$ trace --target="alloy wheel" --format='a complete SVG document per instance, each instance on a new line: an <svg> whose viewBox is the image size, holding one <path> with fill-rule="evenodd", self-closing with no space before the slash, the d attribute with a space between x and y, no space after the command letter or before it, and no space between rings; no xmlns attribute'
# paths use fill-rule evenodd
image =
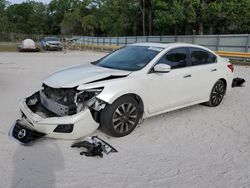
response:
<svg viewBox="0 0 250 188"><path fill-rule="evenodd" d="M114 129L119 132L121 133L130 131L133 128L137 121L138 117L138 113L136 107L131 103L124 103L119 106L118 107L115 111L113 115L112 121Z"/></svg>
<svg viewBox="0 0 250 188"><path fill-rule="evenodd" d="M211 99L212 104L215 106L219 105L223 98L225 91L225 87L223 83L222 82L218 82L215 86L212 92Z"/></svg>

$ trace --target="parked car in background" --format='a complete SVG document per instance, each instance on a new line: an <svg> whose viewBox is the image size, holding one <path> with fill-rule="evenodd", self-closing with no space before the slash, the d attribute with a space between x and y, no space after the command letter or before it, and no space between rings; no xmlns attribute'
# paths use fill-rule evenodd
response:
<svg viewBox="0 0 250 188"><path fill-rule="evenodd" d="M36 52L40 51L39 45L38 47L32 39L26 39L22 41L22 43L17 45L17 50L20 52Z"/></svg>
<svg viewBox="0 0 250 188"><path fill-rule="evenodd" d="M62 44L57 37L46 37L41 41L41 45L44 50L60 50L61 52L62 48Z"/></svg>
<svg viewBox="0 0 250 188"><path fill-rule="evenodd" d="M136 43L117 50L101 59L91 63L66 68L53 73L44 80L40 91L25 99L21 100L20 107L22 113L22 117L15 126L13 130L16 135L22 129L34 130L50 137L58 138L77 139L89 135L100 125L106 132L113 136L119 137L128 135L134 130L140 119L142 119L195 104L204 103L209 106L216 107L221 103L226 92L230 90L233 78L233 65L226 59L219 56L210 50L204 47L196 45L180 43L165 44L155 43Z"/></svg>

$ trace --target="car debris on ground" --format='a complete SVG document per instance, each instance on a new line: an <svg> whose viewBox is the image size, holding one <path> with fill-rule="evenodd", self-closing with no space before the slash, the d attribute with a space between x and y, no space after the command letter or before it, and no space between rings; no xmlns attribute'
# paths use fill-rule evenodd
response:
<svg viewBox="0 0 250 188"><path fill-rule="evenodd" d="M20 143L24 145L29 144L30 144L34 141L46 135L46 134L39 132L35 130L28 129L24 127L22 120L16 120L11 128L9 132L9 137L12 138L13 138Z"/></svg>
<svg viewBox="0 0 250 188"><path fill-rule="evenodd" d="M88 137L83 141L77 142L72 144L71 146L72 148L76 147L78 148L83 147L87 150L80 152L80 155L84 155L89 157L92 156L98 156L103 157L103 152L106 154L108 154L112 152L118 152L115 148L102 139L97 136L91 136L93 137Z"/></svg>
<svg viewBox="0 0 250 188"><path fill-rule="evenodd" d="M245 84L245 79L237 77L238 78L234 78L232 83L232 87L241 87L244 82Z"/></svg>

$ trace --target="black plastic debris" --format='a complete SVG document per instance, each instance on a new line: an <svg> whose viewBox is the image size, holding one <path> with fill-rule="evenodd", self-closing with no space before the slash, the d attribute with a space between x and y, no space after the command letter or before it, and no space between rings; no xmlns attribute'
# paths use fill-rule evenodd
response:
<svg viewBox="0 0 250 188"><path fill-rule="evenodd" d="M80 152L80 155L84 155L89 157L90 156L98 156L103 157L103 153L110 154L108 153L114 152L118 152L116 149L106 142L97 136L91 136L93 137L88 137L83 141L77 142L72 144L71 147L78 147L76 148L84 147L85 149L85 151Z"/></svg>
<svg viewBox="0 0 250 188"><path fill-rule="evenodd" d="M237 77L238 78L234 78L232 83L232 87L241 87L244 82L245 84L245 79Z"/></svg>
<svg viewBox="0 0 250 188"><path fill-rule="evenodd" d="M22 124L20 120L17 120L13 125L9 133L9 136L17 140L18 141L22 144L29 144L41 137L46 135L46 134L33 130L29 129L24 125Z"/></svg>

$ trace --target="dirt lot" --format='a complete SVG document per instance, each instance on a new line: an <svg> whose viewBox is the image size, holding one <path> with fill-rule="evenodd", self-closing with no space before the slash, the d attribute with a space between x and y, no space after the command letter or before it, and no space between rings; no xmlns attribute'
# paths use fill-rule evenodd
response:
<svg viewBox="0 0 250 188"><path fill-rule="evenodd" d="M92 135L98 135L113 145L120 152L104 156L104 158L89 158L79 155L80 150L70 148L72 141L66 140L42 139L28 147L22 146L9 139L7 134L13 121L19 117L18 100L27 96L40 88L42 78L58 68L73 64L86 63L95 59L102 57L104 53L88 51L78 52L24 53L0 53L0 165L0 187L19 187L23 188L46 187L144 187L220 187L250 187L250 88L248 84L250 77L250 67L236 66L235 76L244 77L247 82L245 87L232 89L232 93L228 93L225 99L219 107L211 108L201 105L197 105L148 119L138 126L131 135L121 138L112 138L98 130Z"/></svg>

